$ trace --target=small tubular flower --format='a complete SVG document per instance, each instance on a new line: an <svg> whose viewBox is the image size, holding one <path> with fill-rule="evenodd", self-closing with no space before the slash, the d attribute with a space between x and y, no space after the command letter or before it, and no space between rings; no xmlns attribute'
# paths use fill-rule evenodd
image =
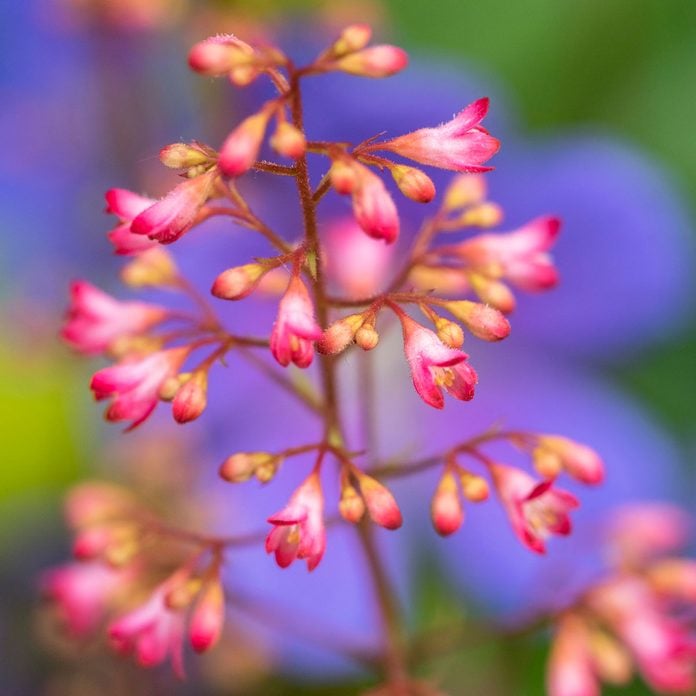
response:
<svg viewBox="0 0 696 696"><path fill-rule="evenodd" d="M311 364L314 354L313 342L321 339L323 334L320 326L315 322L313 305L306 286L298 276L292 276L286 291L280 302L276 321L274 324L270 339L270 345L271 351L278 363L285 367L291 362L302 368L306 368Z"/></svg>
<svg viewBox="0 0 696 696"><path fill-rule="evenodd" d="M219 576L217 574L203 585L192 613L189 628L189 638L192 646L196 652L201 653L211 648L218 642L223 630L225 613L225 602L224 591Z"/></svg>
<svg viewBox="0 0 696 696"><path fill-rule="evenodd" d="M206 370L197 370L183 384L177 391L172 401L173 418L179 423L186 423L196 419L202 414L207 405L207 389L208 379Z"/></svg>
<svg viewBox="0 0 696 696"><path fill-rule="evenodd" d="M125 189L114 188L106 192L105 196L107 204L106 212L116 215L120 223L107 234L108 239L114 246L115 253L119 255L134 255L156 246L156 242L140 235L132 234L131 225L134 219L144 211L156 203L154 199L144 197Z"/></svg>
<svg viewBox="0 0 696 696"><path fill-rule="evenodd" d="M592 449L565 437L552 435L542 435L537 437L537 445L533 453L535 465L542 475L544 466L565 470L572 477L586 484L600 484L604 478L604 465L598 454Z"/></svg>
<svg viewBox="0 0 696 696"><path fill-rule="evenodd" d="M434 332L419 324L399 310L399 317L402 324L405 354L410 368L414 386L417 392L426 404L439 409L444 407L443 389L458 400L469 400L473 398L477 378L476 371L466 362L468 355L460 350L447 347Z"/></svg>
<svg viewBox="0 0 696 696"><path fill-rule="evenodd" d="M464 510L458 488L456 477L448 468L441 478L431 502L431 517L434 527L438 534L446 536L456 532L461 526L464 520Z"/></svg>
<svg viewBox="0 0 696 696"><path fill-rule="evenodd" d="M517 468L499 464L492 464L491 469L494 484L515 533L526 547L538 553L546 553L545 541L551 534L564 535L570 534L572 527L568 513L579 506L579 502L571 493L553 487L553 481L537 481L527 473Z"/></svg>
<svg viewBox="0 0 696 696"><path fill-rule="evenodd" d="M168 244L174 242L191 229L196 223L201 210L211 194L218 171L214 168L204 173L185 181L177 186L163 198L139 214L133 221L130 229L132 233L146 236L163 244Z"/></svg>
<svg viewBox="0 0 696 696"><path fill-rule="evenodd" d="M142 334L167 318L168 313L165 308L141 302L122 302L84 281L74 281L70 288L71 300L66 322L61 332L62 338L78 351L87 354L98 354L106 350L118 339Z"/></svg>
<svg viewBox="0 0 696 696"><path fill-rule="evenodd" d="M351 470L357 480L360 491L369 515L373 522L387 529L394 530L402 526L402 515L396 500L388 488L374 478L355 468Z"/></svg>
<svg viewBox="0 0 696 696"><path fill-rule="evenodd" d="M262 109L261 111L246 118L228 135L220 150L219 163L220 170L226 175L232 177L237 177L247 172L256 162L263 140L271 113L270 109Z"/></svg>
<svg viewBox="0 0 696 696"><path fill-rule="evenodd" d="M399 234L400 224L398 213L393 200L381 179L368 168L354 161L352 167L356 175L356 184L352 192L353 210L356 220L363 231L371 237L383 240L388 244L395 242Z"/></svg>
<svg viewBox="0 0 696 696"><path fill-rule="evenodd" d="M402 71L408 64L408 54L402 49L392 45L376 45L354 52L349 53L329 64L330 68L358 76L374 78L388 77Z"/></svg>
<svg viewBox="0 0 696 696"><path fill-rule="evenodd" d="M480 124L487 113L490 101L486 98L482 98L466 107L452 120L437 127L423 128L402 136L370 146L370 150L387 150L425 165L462 172L485 172L492 168L481 166L498 151L500 144L498 140L490 135Z"/></svg>
<svg viewBox="0 0 696 696"><path fill-rule="evenodd" d="M147 419L155 408L159 399L160 390L166 381L177 373L189 352L189 348L183 347L159 351L140 357L128 357L115 365L100 370L93 376L90 386L97 400L113 399L105 413L105 418L113 422L125 420L132 420L127 430L131 430Z"/></svg>
<svg viewBox="0 0 696 696"><path fill-rule="evenodd" d="M318 473L314 472L296 489L285 508L268 518L268 522L275 526L266 538L265 546L267 553L274 553L277 564L282 568L288 567L296 558L307 561L307 567L310 572L318 565L325 551L326 539L323 517L324 500Z"/></svg>
<svg viewBox="0 0 696 696"><path fill-rule="evenodd" d="M600 685L593 666L589 645L589 631L585 622L579 617L569 613L559 621L547 670L547 689L549 696L600 696Z"/></svg>

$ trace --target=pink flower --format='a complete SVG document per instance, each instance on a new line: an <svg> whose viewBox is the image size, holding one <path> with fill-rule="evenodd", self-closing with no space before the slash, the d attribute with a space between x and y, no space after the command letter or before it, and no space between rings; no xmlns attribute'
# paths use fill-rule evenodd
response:
<svg viewBox="0 0 696 696"><path fill-rule="evenodd" d="M157 405L161 388L168 378L173 377L178 371L189 352L188 346L153 352L143 357L130 357L112 366L100 370L93 376L90 387L98 401L114 397L105 414L106 419L110 421L133 420L128 430L132 430L149 416Z"/></svg>
<svg viewBox="0 0 696 696"><path fill-rule="evenodd" d="M356 219L363 231L371 237L383 240L388 244L393 243L398 237L400 225L397 210L392 198L381 179L366 167L355 162L352 167L357 175L356 184L352 192L353 211Z"/></svg>
<svg viewBox="0 0 696 696"><path fill-rule="evenodd" d="M565 437L553 435L540 435L537 439L537 446L534 452L535 463L544 467L544 463L552 469L556 469L551 475L556 475L560 469L564 470L572 477L586 484L595 485L601 483L604 478L604 463L594 450L587 446ZM540 466L536 467L542 474Z"/></svg>
<svg viewBox="0 0 696 696"><path fill-rule="evenodd" d="M474 395L474 389L477 382L476 371L466 363L468 355L459 350L447 347L434 332L422 326L400 311L399 316L402 323L405 353L408 361L415 389L425 403L439 409L444 407L443 387L452 397L462 400L471 400Z"/></svg>
<svg viewBox="0 0 696 696"><path fill-rule="evenodd" d="M213 647L221 636L224 624L225 605L224 592L220 579L216 576L204 585L201 591L191 617L189 632L190 641L195 651L201 653Z"/></svg>
<svg viewBox="0 0 696 696"><path fill-rule="evenodd" d="M482 234L458 245L458 255L477 267L499 265L503 275L519 288L529 291L544 290L554 286L558 281L558 274L550 256L547 252L553 245L559 232L561 223L558 218L546 216L535 219L513 232Z"/></svg>
<svg viewBox="0 0 696 696"><path fill-rule="evenodd" d="M141 213L154 204L155 200L141 196L125 189L111 189L105 193L107 204L107 212L115 214L119 218L120 224L109 232L107 236L115 248L115 253L119 255L133 255L157 245L154 241L132 233L130 228L133 220Z"/></svg>
<svg viewBox="0 0 696 696"><path fill-rule="evenodd" d="M265 546L268 553L275 553L276 562L282 568L288 567L295 559L306 559L308 570L312 570L318 565L325 551L326 540L323 516L323 496L318 473L313 472L293 494L287 506L276 514L268 518L268 522L275 526L267 536Z"/></svg>
<svg viewBox="0 0 696 696"><path fill-rule="evenodd" d="M113 622L109 627L108 633L113 646L119 653L127 655L134 652L138 663L144 667L156 666L170 656L175 673L182 679L184 675L182 650L183 646L184 616L182 611L168 608L166 601L171 583L165 582L157 588L144 604Z"/></svg>
<svg viewBox="0 0 696 696"><path fill-rule="evenodd" d="M589 638L587 626L583 620L576 616L569 614L560 620L554 642L548 666L547 687L549 696L600 696L600 688L593 664L588 642Z"/></svg>
<svg viewBox="0 0 696 696"><path fill-rule="evenodd" d="M322 335L321 327L315 322L313 305L307 289L298 276L293 276L280 303L277 318L274 324L270 339L270 348L275 359L283 366L287 366L291 362L302 368L308 367L313 360L314 350L312 342L321 339Z"/></svg>
<svg viewBox="0 0 696 696"><path fill-rule="evenodd" d="M218 175L217 171L214 167L208 172L187 180L177 186L162 199L149 207L138 215L133 221L131 227L132 233L146 236L161 243L166 244L174 242L190 229L197 221L201 209L210 196L215 180Z"/></svg>
<svg viewBox="0 0 696 696"><path fill-rule="evenodd" d="M228 176L235 177L242 175L252 167L258 158L258 156L272 111L268 109L262 109L261 111L246 118L230 133L224 142L220 151L219 164L221 171Z"/></svg>
<svg viewBox="0 0 696 696"><path fill-rule="evenodd" d="M359 51L350 53L331 64L329 66L347 73L364 77L379 78L391 76L404 69L408 63L408 54L402 49L392 45L376 45Z"/></svg>
<svg viewBox="0 0 696 696"><path fill-rule="evenodd" d="M61 332L62 337L78 351L88 354L97 354L106 350L119 338L141 334L167 318L167 312L164 308L140 302L121 302L84 281L77 281L71 284L71 303L67 316L67 320Z"/></svg>
<svg viewBox="0 0 696 696"><path fill-rule="evenodd" d="M545 539L552 534L568 535L572 528L568 513L579 506L578 500L569 492L553 487L553 481L537 481L531 476L518 468L496 464L490 467L494 483L515 533L526 547L538 553L545 553Z"/></svg>
<svg viewBox="0 0 696 696"><path fill-rule="evenodd" d="M479 125L488 111L489 101L486 97L469 105L450 121L437 127L423 128L383 143L377 143L367 149L374 150L387 150L426 165L462 172L482 172L489 171L491 167L480 166L498 151L500 142Z"/></svg>
<svg viewBox="0 0 696 696"><path fill-rule="evenodd" d="M131 574L127 571L119 570L98 562L79 562L64 565L47 571L41 578L41 589L44 596L56 603L61 617L73 637L84 637L94 632L105 618L111 597L123 584Z"/></svg>

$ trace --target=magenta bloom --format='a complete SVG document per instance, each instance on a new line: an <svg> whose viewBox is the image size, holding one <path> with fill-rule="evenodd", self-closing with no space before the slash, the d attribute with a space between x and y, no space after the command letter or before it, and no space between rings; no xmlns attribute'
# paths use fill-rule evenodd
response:
<svg viewBox="0 0 696 696"><path fill-rule="evenodd" d="M394 243L399 235L400 224L397 210L393 200L381 179L366 167L355 163L353 168L357 175L356 185L352 195L353 209L356 220L365 233L374 238L383 240L388 244Z"/></svg>
<svg viewBox="0 0 696 696"><path fill-rule="evenodd" d="M265 546L268 553L275 553L276 562L282 568L288 567L295 559L306 559L308 570L312 570L318 565L325 551L326 539L323 517L323 495L318 473L313 472L293 494L285 508L267 519L275 526L267 536Z"/></svg>
<svg viewBox="0 0 696 696"><path fill-rule="evenodd" d="M114 214L118 217L120 224L110 231L107 236L115 248L115 253L119 255L133 255L155 246L156 242L131 232L132 221L145 210L155 204L155 200L141 196L128 190L115 188L106 192L107 212Z"/></svg>
<svg viewBox="0 0 696 696"><path fill-rule="evenodd" d="M144 604L113 622L108 631L113 647L119 652L126 655L134 652L138 663L144 667L159 665L170 655L175 674L183 678L184 674L182 652L183 648L184 616L181 611L170 609L165 602L170 583L165 583L158 588Z"/></svg>
<svg viewBox="0 0 696 696"><path fill-rule="evenodd" d="M499 150L500 142L479 125L488 112L489 98L482 98L469 105L450 121L437 127L422 128L384 143L378 143L372 149L388 150L419 163L445 169L463 172L485 172L493 168L481 166Z"/></svg>
<svg viewBox="0 0 696 696"><path fill-rule="evenodd" d="M97 354L106 350L119 338L141 334L165 319L168 313L164 308L141 302L121 302L84 281L76 281L70 286L71 303L61 335L72 347L85 354Z"/></svg>
<svg viewBox="0 0 696 696"><path fill-rule="evenodd" d="M177 186L162 199L152 205L135 217L130 228L132 233L146 236L161 243L166 244L176 241L194 225L203 206L207 201L218 173L215 168L205 173L185 181Z"/></svg>
<svg viewBox="0 0 696 696"><path fill-rule="evenodd" d="M525 472L517 468L495 463L491 468L494 483L515 533L526 547L538 553L546 553L545 539L552 534L565 535L570 534L572 527L568 512L579 507L579 502L571 493L553 487L552 480L539 482Z"/></svg>
<svg viewBox="0 0 696 696"><path fill-rule="evenodd" d="M291 362L295 363L298 367L305 368L311 364L314 354L313 342L322 338L322 331L314 317L314 310L312 302L306 287L299 277L293 276L284 295L279 304L278 314L270 338L270 347L273 355L278 362L285 367Z"/></svg>
<svg viewBox="0 0 696 696"><path fill-rule="evenodd" d="M106 419L110 421L132 420L129 431L142 423L154 410L159 399L160 390L166 380L176 375L189 351L188 346L153 352L143 357L130 357L112 366L100 370L93 376L90 386L97 401L114 397L105 414Z"/></svg>
<svg viewBox="0 0 696 696"><path fill-rule="evenodd" d="M405 314L399 314L403 329L405 353L409 364L415 389L425 403L439 409L444 407L443 387L454 398L467 401L473 398L477 377L476 372L466 361L468 357L466 353L446 346L435 333L419 324Z"/></svg>

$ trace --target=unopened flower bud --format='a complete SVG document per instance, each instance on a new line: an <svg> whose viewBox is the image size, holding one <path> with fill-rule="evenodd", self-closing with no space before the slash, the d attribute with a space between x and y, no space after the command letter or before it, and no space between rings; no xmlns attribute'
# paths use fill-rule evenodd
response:
<svg viewBox="0 0 696 696"><path fill-rule="evenodd" d="M560 456L556 453L543 447L538 447L533 450L532 457L533 465L535 469L542 477L550 479L555 478L560 474L563 468Z"/></svg>
<svg viewBox="0 0 696 696"><path fill-rule="evenodd" d="M225 608L224 591L218 577L206 584L201 592L192 615L189 631L189 636L192 647L196 652L201 653L213 647L220 638L224 623Z"/></svg>
<svg viewBox="0 0 696 696"><path fill-rule="evenodd" d="M84 530L77 535L73 543L73 554L76 559L81 560L87 560L95 558L99 556L105 551L109 544L113 539L113 534L110 526L93 526Z"/></svg>
<svg viewBox="0 0 696 696"><path fill-rule="evenodd" d="M402 516L397 503L390 491L377 480L358 470L354 470L362 496L371 519L377 524L391 530L399 528L402 524Z"/></svg>
<svg viewBox="0 0 696 696"><path fill-rule="evenodd" d="M452 472L447 470L440 480L431 502L431 516L434 527L438 534L446 536L456 532L462 525L464 518L464 511L457 487L456 479Z"/></svg>
<svg viewBox="0 0 696 696"><path fill-rule="evenodd" d="M618 686L627 684L631 679L633 670L631 657L628 651L612 636L601 630L593 630L588 643L593 665L602 681Z"/></svg>
<svg viewBox="0 0 696 696"><path fill-rule="evenodd" d="M306 140L303 132L287 121L282 121L278 125L273 135L270 139L271 147L281 155L294 159L299 159L305 154L306 148Z"/></svg>
<svg viewBox="0 0 696 696"><path fill-rule="evenodd" d="M250 263L248 264L228 269L219 275L214 282L211 291L213 295L221 299L232 300L239 300L245 298L252 293L261 279L272 267L259 263Z"/></svg>
<svg viewBox="0 0 696 696"><path fill-rule="evenodd" d="M162 163L167 167L175 169L187 169L208 163L210 161L210 157L200 146L183 143L173 143L161 149L159 157Z"/></svg>
<svg viewBox="0 0 696 696"><path fill-rule="evenodd" d="M339 194L350 194L355 190L359 178L354 168L344 161L337 160L333 162L329 173L332 186Z"/></svg>
<svg viewBox="0 0 696 696"><path fill-rule="evenodd" d="M250 45L230 34L209 38L194 45L189 54L188 61L191 68L201 74L213 76L224 75L240 65L252 60L254 55L254 50Z"/></svg>
<svg viewBox="0 0 696 696"><path fill-rule="evenodd" d="M277 455L267 452L248 452L244 453L237 453L227 458L220 468L219 473L222 478L230 482L235 483L246 481L254 475L259 475L259 471L264 471L263 477L270 473L265 480L270 480L277 470L283 460L282 456Z"/></svg>
<svg viewBox="0 0 696 696"><path fill-rule="evenodd" d="M270 115L269 109L262 109L261 111L243 120L230 134L225 141L220 151L219 162L220 170L229 177L236 177L242 175L250 169L257 160Z"/></svg>
<svg viewBox="0 0 696 696"><path fill-rule="evenodd" d="M425 203L432 201L436 194L436 190L433 182L423 171L417 168L404 165L396 165L390 168L391 173L400 191L408 198L416 202Z"/></svg>
<svg viewBox="0 0 696 696"><path fill-rule="evenodd" d="M379 341L379 335L372 323L364 323L357 331L355 335L355 341L357 345L365 351L369 351L375 348Z"/></svg>
<svg viewBox="0 0 696 696"><path fill-rule="evenodd" d="M347 73L364 77L379 78L391 76L405 68L408 63L408 57L405 51L392 45L379 45L371 47L346 55L333 63L333 67Z"/></svg>
<svg viewBox="0 0 696 696"><path fill-rule="evenodd" d="M334 57L341 57L347 54L363 49L369 42L372 35L372 30L369 25L362 23L357 23L345 27L338 38L329 50L330 55Z"/></svg>
<svg viewBox="0 0 696 696"><path fill-rule="evenodd" d="M69 525L73 528L80 528L104 522L123 516L124 512L133 509L134 501L132 493L126 489L114 484L108 483L86 482L78 485L71 489L66 498L64 505L64 512Z"/></svg>
<svg viewBox="0 0 696 696"><path fill-rule="evenodd" d="M134 288L151 287L166 287L176 285L179 276L178 270L172 257L166 250L157 247L142 252L126 265L121 272L121 279L127 285Z"/></svg>
<svg viewBox="0 0 696 696"><path fill-rule="evenodd" d="M465 325L470 332L478 338L488 341L497 341L506 338L510 332L510 324L500 311L487 305L465 300L448 302L443 305L449 312Z"/></svg>
<svg viewBox="0 0 696 696"><path fill-rule="evenodd" d="M461 348L464 342L464 334L462 329L458 324L443 317L438 317L435 321L435 326L437 334L441 341L446 345L452 348Z"/></svg>
<svg viewBox="0 0 696 696"><path fill-rule="evenodd" d="M364 314L360 313L347 316L331 324L324 332L322 337L316 347L319 352L325 354L336 354L341 352L351 344L354 340L357 332L364 323L365 319Z"/></svg>
<svg viewBox="0 0 696 696"><path fill-rule="evenodd" d="M165 603L168 608L174 610L180 610L189 606L200 590L202 582L200 577L185 577L182 574L182 581L174 584L165 596Z"/></svg>
<svg viewBox="0 0 696 696"><path fill-rule="evenodd" d="M485 202L467 209L459 218L458 223L463 227L476 227L487 228L499 225L502 221L504 216L502 209L498 204L490 202Z"/></svg>
<svg viewBox="0 0 696 696"><path fill-rule="evenodd" d="M179 388L174 397L172 406L174 419L179 423L185 423L194 420L200 416L205 409L207 404L207 373L203 370L198 370Z"/></svg>
<svg viewBox="0 0 696 696"><path fill-rule="evenodd" d="M488 499L489 495L489 486L487 481L482 477L467 471L460 471L460 480L464 497L472 502L482 502Z"/></svg>
<svg viewBox="0 0 696 696"><path fill-rule="evenodd" d="M481 202L485 199L487 187L485 177L480 174L460 174L455 177L446 191L444 200L443 209L446 212L452 212Z"/></svg>
<svg viewBox="0 0 696 696"><path fill-rule="evenodd" d="M342 517L347 521L352 523L356 523L360 521L364 515L366 507L365 502L353 485L347 484L341 488L341 496L339 504L339 511Z"/></svg>
<svg viewBox="0 0 696 696"><path fill-rule="evenodd" d="M183 385L192 377L192 373L181 373L179 374L173 375L164 380L159 389L158 396L162 401L171 402L175 397Z"/></svg>
<svg viewBox="0 0 696 696"><path fill-rule="evenodd" d="M696 561L683 558L672 558L658 561L651 565L646 574L651 587L660 594L676 600L691 604L696 601Z"/></svg>
<svg viewBox="0 0 696 696"><path fill-rule="evenodd" d="M512 312L516 305L515 297L507 285L501 282L476 273L471 273L467 275L473 290L483 302L506 314Z"/></svg>
<svg viewBox="0 0 696 696"><path fill-rule="evenodd" d="M533 452L534 466L547 466L562 468L571 476L586 484L600 484L604 477L604 465L598 454L591 448L565 437L548 435L542 435L537 438L537 446Z"/></svg>

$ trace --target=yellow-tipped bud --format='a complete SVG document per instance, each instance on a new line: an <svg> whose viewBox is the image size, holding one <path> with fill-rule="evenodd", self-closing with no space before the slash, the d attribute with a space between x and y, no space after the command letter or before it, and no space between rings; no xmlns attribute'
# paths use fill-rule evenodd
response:
<svg viewBox="0 0 696 696"><path fill-rule="evenodd" d="M354 340L357 332L363 324L365 318L363 314L354 314L345 317L333 323L325 330L321 340L316 345L318 352L326 354L336 354L341 352L347 348Z"/></svg>
<svg viewBox="0 0 696 696"><path fill-rule="evenodd" d="M408 198L416 202L425 203L432 201L436 194L435 186L431 179L421 170L414 167L403 165L396 165L390 168L391 173L400 191Z"/></svg>
<svg viewBox="0 0 696 696"><path fill-rule="evenodd" d="M480 203L486 198L487 188L485 177L480 174L460 174L453 179L446 191L444 200L443 209L446 212L452 212L473 205Z"/></svg>
<svg viewBox="0 0 696 696"><path fill-rule="evenodd" d="M187 169L210 163L211 159L209 154L202 148L196 144L174 143L163 148L160 152L160 161L167 167L175 169Z"/></svg>
<svg viewBox="0 0 696 696"><path fill-rule="evenodd" d="M134 288L151 287L169 287L177 284L179 276L177 267L171 255L163 249L156 247L142 252L126 265L121 272L121 279L127 285Z"/></svg>
<svg viewBox="0 0 696 696"><path fill-rule="evenodd" d="M470 332L478 338L488 341L497 341L506 338L510 332L510 324L500 311L487 305L465 300L448 302L443 305L449 312L465 325Z"/></svg>
<svg viewBox="0 0 696 696"><path fill-rule="evenodd" d="M491 202L485 202L467 209L460 217L457 222L463 227L474 227L489 228L500 224L503 219L503 210L499 205Z"/></svg>
<svg viewBox="0 0 696 696"><path fill-rule="evenodd" d="M266 452L247 452L245 453L237 453L227 458L220 468L219 475L227 481L234 483L247 481L254 475L263 482L267 482L274 476L283 460L282 456Z"/></svg>
<svg viewBox="0 0 696 696"><path fill-rule="evenodd" d="M290 123L282 120L278 125L273 135L270 139L270 144L280 155L294 159L299 159L305 154L306 148L306 140L304 134L300 130Z"/></svg>
<svg viewBox="0 0 696 696"><path fill-rule="evenodd" d="M460 480L464 497L473 502L481 502L487 500L489 496L489 486L487 481L482 477L467 471L461 471L460 476Z"/></svg>

